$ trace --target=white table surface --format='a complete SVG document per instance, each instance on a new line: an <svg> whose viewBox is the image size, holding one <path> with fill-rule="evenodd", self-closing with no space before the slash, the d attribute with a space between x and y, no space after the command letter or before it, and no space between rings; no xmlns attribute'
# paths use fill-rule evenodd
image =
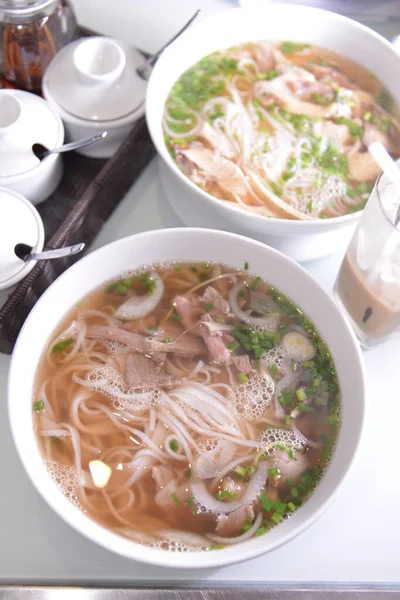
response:
<svg viewBox="0 0 400 600"><path fill-rule="evenodd" d="M205 571L174 571L147 566L118 557L96 546L72 530L55 515L38 495L24 473L13 446L8 426L6 410L6 384L10 357L0 354L0 391L4 407L0 422L0 584L47 583L79 583L129 585L188 583L293 582L400 583L400 477L399 470L400 396L398 383L400 344L399 338L366 353L369 393L367 419L358 460L332 506L318 521L299 537L273 552L240 565ZM208 14L231 7L230 0L112 0L73 0L81 24L103 32L122 37L149 51L153 51L199 6ZM153 161L127 195L99 234L93 247L98 247L121 237L150 229L182 225L169 207L159 187L156 161ZM306 266L325 289L331 290L342 257L335 256ZM384 32L389 37L395 35L400 24L389 23Z"/></svg>

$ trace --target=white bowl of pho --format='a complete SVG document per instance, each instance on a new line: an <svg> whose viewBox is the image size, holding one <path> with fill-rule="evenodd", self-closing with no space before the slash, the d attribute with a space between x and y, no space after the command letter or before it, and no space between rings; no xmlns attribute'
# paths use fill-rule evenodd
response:
<svg viewBox="0 0 400 600"><path fill-rule="evenodd" d="M150 79L147 96L147 121L152 138L161 157L161 172L165 191L173 207L186 225L226 229L262 240L300 261L321 257L341 248L348 242L380 170L367 151L367 144L379 138L395 158L400 155L400 135L396 112L400 97L400 56L389 42L365 26L339 15L310 7L267 4L254 11L241 8L221 13L198 24L178 38L160 57Z"/></svg>
<svg viewBox="0 0 400 600"><path fill-rule="evenodd" d="M354 335L332 300L298 264L266 245L233 234L210 230L180 228L154 231L122 239L85 257L63 274L38 301L22 329L13 354L9 380L9 414L13 436L24 467L39 493L61 518L91 540L120 555L156 565L185 568L210 567L243 560L271 550L301 532L323 512L342 483L354 459L362 429L364 410L364 372L361 354Z"/></svg>

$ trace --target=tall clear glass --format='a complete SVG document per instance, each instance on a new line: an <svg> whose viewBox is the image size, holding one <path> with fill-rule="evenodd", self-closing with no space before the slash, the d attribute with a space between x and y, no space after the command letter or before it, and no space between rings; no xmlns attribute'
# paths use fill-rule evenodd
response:
<svg viewBox="0 0 400 600"><path fill-rule="evenodd" d="M335 284L335 294L348 316L363 347L370 347L383 341L398 330L400 326L400 227L395 225L400 199L400 195L385 176L381 175L377 181L362 215L361 219L348 248ZM396 163L400 168L400 160Z"/></svg>

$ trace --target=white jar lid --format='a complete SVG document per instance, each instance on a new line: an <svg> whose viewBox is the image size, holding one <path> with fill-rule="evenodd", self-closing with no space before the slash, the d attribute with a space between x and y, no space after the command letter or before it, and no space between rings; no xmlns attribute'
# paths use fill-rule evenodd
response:
<svg viewBox="0 0 400 600"><path fill-rule="evenodd" d="M73 42L67 45L56 54L46 70L43 83L48 97L74 116L85 120L96 121L108 121L122 118L136 111L145 98L147 82L137 75L136 70L145 60L142 54L130 45L115 39L96 36Z"/></svg>
<svg viewBox="0 0 400 600"><path fill-rule="evenodd" d="M32 260L25 262L16 256L14 249L18 243L23 243L32 247L34 252L39 252L43 249L44 239L44 229L40 215L31 203L22 196L11 190L4 188L0 188L0 291L14 285L28 274L37 262Z"/></svg>
<svg viewBox="0 0 400 600"><path fill-rule="evenodd" d="M44 99L31 93L12 89L0 89L0 178L22 174L38 166L40 162L33 152L31 147L35 143L39 143L51 149L56 146L60 138L62 125L50 106Z"/></svg>

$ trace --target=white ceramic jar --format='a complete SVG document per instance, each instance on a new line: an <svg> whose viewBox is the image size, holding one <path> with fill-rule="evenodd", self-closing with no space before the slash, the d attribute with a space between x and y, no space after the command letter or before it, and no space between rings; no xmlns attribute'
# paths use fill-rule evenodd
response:
<svg viewBox="0 0 400 600"><path fill-rule="evenodd" d="M45 100L31 93L12 89L0 89L0 186L9 188L24 196L34 204L41 202L53 193L60 181L62 174L62 158L59 154L50 155L41 161L33 153L32 147L33 143L39 143L50 149L62 145L64 138L64 130L62 122L58 115Z"/></svg>
<svg viewBox="0 0 400 600"><path fill-rule="evenodd" d="M136 69L146 60L137 50L128 44L114 39L103 37L91 37L74 42L65 47L54 57L45 73L42 84L44 96L61 117L64 123L68 141L75 141L107 130L107 137L96 144L79 150L82 155L100 158L107 158L113 155L125 139L136 120L144 114L144 102L147 83L136 74Z"/></svg>
<svg viewBox="0 0 400 600"><path fill-rule="evenodd" d="M41 218L34 206L22 196L11 190L4 188L0 188L0 291L11 288L28 274L36 264L35 260L23 261L17 256L14 249L17 244L22 243L31 246L33 252L39 252L43 249L44 239L44 230Z"/></svg>

